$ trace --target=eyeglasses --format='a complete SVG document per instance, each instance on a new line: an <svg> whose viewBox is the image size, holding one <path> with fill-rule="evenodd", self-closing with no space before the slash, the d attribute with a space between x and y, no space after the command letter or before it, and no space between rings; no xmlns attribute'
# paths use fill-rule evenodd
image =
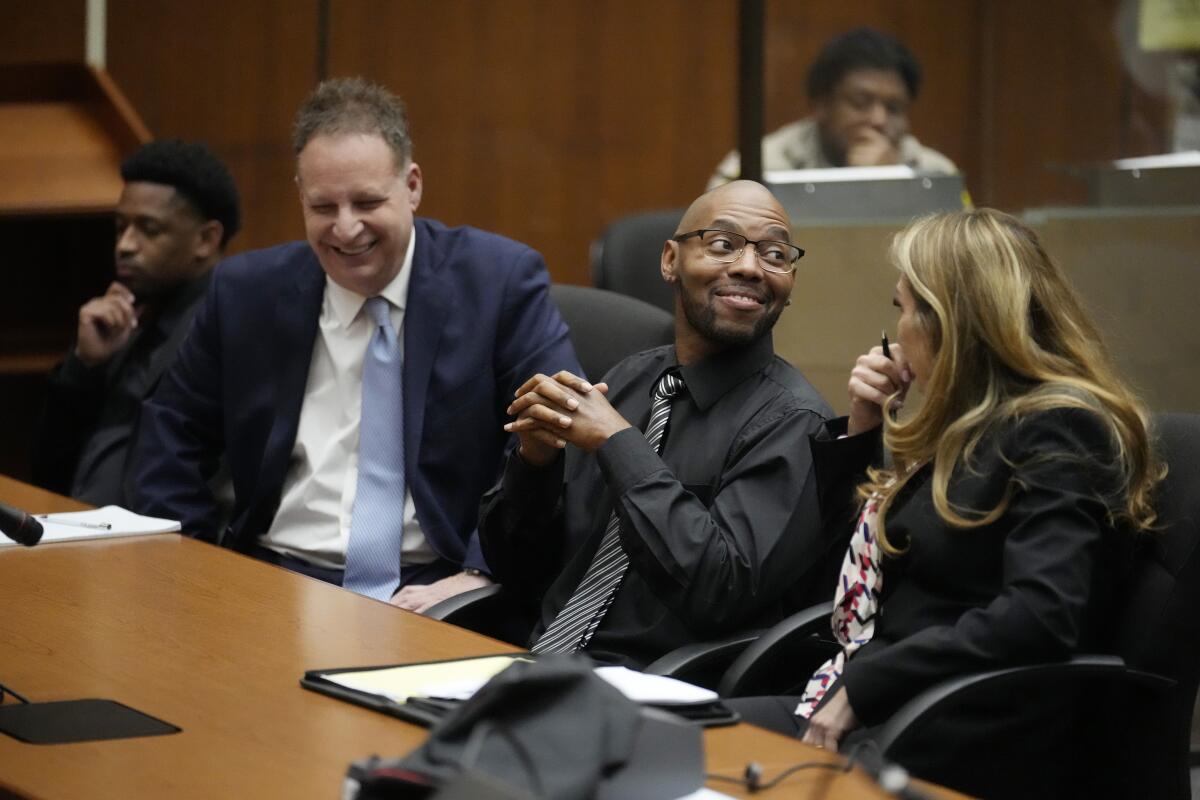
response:
<svg viewBox="0 0 1200 800"><path fill-rule="evenodd" d="M709 258L721 263L732 263L741 258L747 244L754 246L754 251L762 268L767 271L779 274L790 274L795 270L797 261L804 255L804 250L789 243L769 240L753 241L738 233L716 229L703 229L673 236L674 241L681 243L693 237L698 237L703 251Z"/></svg>

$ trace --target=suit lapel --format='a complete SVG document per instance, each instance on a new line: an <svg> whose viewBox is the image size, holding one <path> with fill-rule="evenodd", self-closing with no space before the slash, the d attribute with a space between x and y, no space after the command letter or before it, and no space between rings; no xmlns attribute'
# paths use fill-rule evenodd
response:
<svg viewBox="0 0 1200 800"><path fill-rule="evenodd" d="M155 324L159 331L166 330L164 341L155 347L147 367L145 396L152 394L163 374L172 363L183 341L188 334L211 280L211 270L185 287L164 314L164 318Z"/></svg>
<svg viewBox="0 0 1200 800"><path fill-rule="evenodd" d="M278 500L297 432L324 294L325 275L310 250L304 250L304 260L297 265L297 278L278 293L275 304L273 332L274 344L270 351L275 361L276 374L273 402L274 413L272 425L264 450L260 474L258 499Z"/></svg>
<svg viewBox="0 0 1200 800"><path fill-rule="evenodd" d="M430 227L416 220L417 234L404 322L404 405L406 474L415 476L419 444L422 439L425 406L431 374L450 301L446 277L442 272L444 253L440 250Z"/></svg>

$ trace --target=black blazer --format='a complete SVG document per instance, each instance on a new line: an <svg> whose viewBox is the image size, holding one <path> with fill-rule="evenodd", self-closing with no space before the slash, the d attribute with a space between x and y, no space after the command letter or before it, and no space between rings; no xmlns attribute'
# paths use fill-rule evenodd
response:
<svg viewBox="0 0 1200 800"><path fill-rule="evenodd" d="M952 476L948 499L961 510L987 511L1011 491L1008 509L995 522L977 529L953 529L938 517L932 501L932 467L927 465L911 478L886 515L885 529L890 542L907 548L901 556L884 558L881 607L873 638L850 658L840 681L857 716L867 727L883 722L906 701L939 681L970 672L1064 658L1078 652L1103 650L1103 622L1115 599L1124 557L1132 548L1133 536L1109 523L1109 506L1122 502L1115 448L1102 421L1090 411L1057 409L1001 426L983 439L970 462ZM997 698L957 718L942 720L941 734L906 754L892 754L920 775L988 796L1037 792L1054 780L1029 754L1051 755L1061 737L1070 737L1070 710L1042 698ZM814 450L819 480L846 484L836 492L846 500L878 445L877 434L821 442ZM1021 777L1020 763L1033 784L1009 792L1009 778Z"/></svg>

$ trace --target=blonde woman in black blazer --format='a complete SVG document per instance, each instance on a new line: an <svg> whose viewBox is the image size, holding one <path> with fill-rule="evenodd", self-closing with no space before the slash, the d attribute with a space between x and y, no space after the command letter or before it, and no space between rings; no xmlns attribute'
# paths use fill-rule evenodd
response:
<svg viewBox="0 0 1200 800"><path fill-rule="evenodd" d="M938 682L968 672L1064 658L1084 650L1102 649L1104 616L1119 597L1122 568L1138 533L1153 528L1152 490L1163 473L1149 446L1144 409L1120 379L1074 292L1029 229L1007 214L982 209L921 218L896 236L890 255L900 274L893 301L899 310L896 344L860 356L849 379L850 415L829 425L813 448L819 483L846 486L842 496L877 505L872 527L882 585L874 586L874 630L829 677L824 692L805 692L811 717L788 720L806 742L832 749L864 737L914 695ZM890 753L917 774L982 796L1057 796L1057 749L1072 734L1071 719L1051 698L999 698L939 723L939 735L906 754ZM914 387L921 394L921 406L899 420L894 415ZM882 445L892 454L892 468L875 468ZM756 716L751 706L750 718L786 730L788 724ZM854 569L843 580L854 585Z"/></svg>

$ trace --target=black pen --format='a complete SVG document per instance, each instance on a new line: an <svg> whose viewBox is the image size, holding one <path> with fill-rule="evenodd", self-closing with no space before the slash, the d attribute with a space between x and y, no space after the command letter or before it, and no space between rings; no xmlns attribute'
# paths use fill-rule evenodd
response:
<svg viewBox="0 0 1200 800"><path fill-rule="evenodd" d="M881 331L881 342L883 355L889 360L893 360L889 345L888 337L885 329L884 331ZM891 408L888 413L890 418L894 420L896 419L897 413L896 408Z"/></svg>

